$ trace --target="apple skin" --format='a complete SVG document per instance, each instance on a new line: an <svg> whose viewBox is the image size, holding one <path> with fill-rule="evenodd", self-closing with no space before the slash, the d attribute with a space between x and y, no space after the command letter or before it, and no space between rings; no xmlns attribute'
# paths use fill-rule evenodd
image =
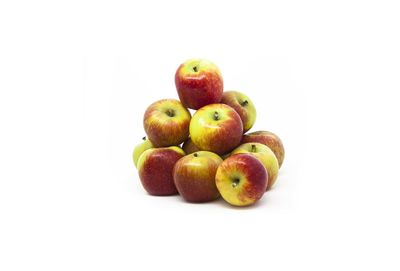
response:
<svg viewBox="0 0 400 271"><path fill-rule="evenodd" d="M237 206L245 206L253 204L257 201L264 195L268 182L268 175L266 170L260 161L250 154L235 154L224 160L218 168L216 175L216 185L223 199L232 205Z"/></svg>
<svg viewBox="0 0 400 271"><path fill-rule="evenodd" d="M241 119L237 112L232 108L224 104L212 104L201 108L192 117L189 128L192 142L200 149L213 152L222 155L227 153L239 145L243 134L243 128Z"/></svg>
<svg viewBox="0 0 400 271"><path fill-rule="evenodd" d="M285 150L282 142L280 138L275 134L271 132L267 131L258 131L250 133L244 135L242 139L242 143L255 142L257 142L265 145L269 147L274 153L277 159L278 159L279 167L281 167L283 163L285 155Z"/></svg>
<svg viewBox="0 0 400 271"><path fill-rule="evenodd" d="M252 128L256 120L256 115L257 115L255 107L253 103L248 96L240 92L236 91L225 91L222 96L221 103L226 104L232 107L239 115L242 121L244 133Z"/></svg>
<svg viewBox="0 0 400 271"><path fill-rule="evenodd" d="M221 158L224 160L228 158L231 154L229 151L228 153L221 155Z"/></svg>
<svg viewBox="0 0 400 271"><path fill-rule="evenodd" d="M137 165L141 182L145 190L151 195L160 196L173 195L178 193L173 180L173 169L177 161L185 155L184 151L178 147L172 146L173 147L156 148L152 148L145 151L140 156Z"/></svg>
<svg viewBox="0 0 400 271"><path fill-rule="evenodd" d="M191 116L187 108L184 107L178 100L172 99L162 99L150 105L145 112L143 122L145 131L149 139L155 147L165 147L179 145L189 137L189 127Z"/></svg>
<svg viewBox="0 0 400 271"><path fill-rule="evenodd" d="M218 167L223 161L217 154L205 151L199 151L192 154L187 155L180 159L175 165L173 172L175 185L180 195L188 202L205 202L212 201L219 198L220 194L216 186L215 179L216 172Z"/></svg>
<svg viewBox="0 0 400 271"><path fill-rule="evenodd" d="M200 149L195 145L191 139L192 138L189 138L184 142L182 147L186 154L191 154L195 152L200 151Z"/></svg>
<svg viewBox="0 0 400 271"><path fill-rule="evenodd" d="M251 154L261 162L266 169L268 174L268 183L267 190L269 190L274 184L278 176L279 168L278 160L272 150L264 144L252 142L253 143L246 143L241 145L232 151L232 155L242 153Z"/></svg>
<svg viewBox="0 0 400 271"><path fill-rule="evenodd" d="M213 63L207 60L201 59L190 59L181 64L178 68L175 75L175 84L179 98L184 106L196 110L208 104L219 103L222 97L223 89L223 81L221 73L218 67Z"/></svg>
<svg viewBox="0 0 400 271"><path fill-rule="evenodd" d="M154 147L150 140L146 139L146 137L143 137L143 142L135 146L133 153L133 159L135 167L137 167L137 163L141 154L148 149L152 148Z"/></svg>

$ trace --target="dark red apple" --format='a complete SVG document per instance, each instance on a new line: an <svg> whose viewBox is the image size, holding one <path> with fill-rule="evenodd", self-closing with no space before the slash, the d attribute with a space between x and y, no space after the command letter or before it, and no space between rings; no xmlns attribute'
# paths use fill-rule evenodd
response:
<svg viewBox="0 0 400 271"><path fill-rule="evenodd" d="M172 146L174 147L158 148L152 148L145 151L140 155L137 165L140 179L144 188L149 194L158 196L178 194L178 193L173 180L173 169L177 161L186 154L178 147Z"/></svg>

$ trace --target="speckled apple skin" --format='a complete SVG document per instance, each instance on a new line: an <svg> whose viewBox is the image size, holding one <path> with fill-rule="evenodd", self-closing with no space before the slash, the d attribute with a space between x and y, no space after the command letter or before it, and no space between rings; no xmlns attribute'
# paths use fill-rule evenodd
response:
<svg viewBox="0 0 400 271"><path fill-rule="evenodd" d="M216 154L205 151L199 151L194 154L187 155L179 160L175 165L173 173L175 184L181 196L188 202L207 202L219 198L220 194L215 183L215 176L218 166L224 161Z"/></svg>
<svg viewBox="0 0 400 271"><path fill-rule="evenodd" d="M191 120L189 129L190 131L191 139L196 146L202 150L210 151L220 155L228 153L240 144L243 133L243 126L241 118L234 109L224 104L212 104L201 108L194 114ZM213 112L218 112L220 118L217 122L213 118Z"/></svg>
<svg viewBox="0 0 400 271"><path fill-rule="evenodd" d="M280 138L275 134L271 132L267 131L258 131L250 133L244 135L242 139L242 143L246 143L255 142L263 144L269 147L274 153L278 161L280 167L282 166L285 156L285 150L282 142Z"/></svg>
<svg viewBox="0 0 400 271"><path fill-rule="evenodd" d="M185 155L183 151L177 147L170 147L168 148L155 148L147 150L140 156L138 163L139 176L144 189L151 195L160 196L173 195L178 193L173 178L173 169L177 161Z"/></svg>
<svg viewBox="0 0 400 271"><path fill-rule="evenodd" d="M191 60L180 65L177 70L175 76L175 84L179 98L183 105L189 108L196 110L206 105L220 102L222 97L223 89L223 80L220 71L215 65L210 62L202 60ZM204 65L195 73L189 70L191 64L190 62L200 63L197 65Z"/></svg>
<svg viewBox="0 0 400 271"><path fill-rule="evenodd" d="M197 147L190 138L186 140L183 144L182 148L185 152L186 154L190 154L195 152L200 151L200 148Z"/></svg>
<svg viewBox="0 0 400 271"><path fill-rule="evenodd" d="M236 206L245 206L253 204L257 201L264 195L268 182L268 175L266 169L258 159L249 154L235 154L224 160L218 168L216 175L216 183L217 187L220 192L222 197L229 203ZM241 180L236 187L232 185L233 180L237 178Z"/></svg>
<svg viewBox="0 0 400 271"><path fill-rule="evenodd" d="M173 99L164 99L153 103L146 109L143 120L144 129L149 139L155 147L160 147L177 146L186 140L189 136L189 125L191 117L190 112L182 105L180 101ZM168 116L167 111L171 109L174 113L173 117Z"/></svg>

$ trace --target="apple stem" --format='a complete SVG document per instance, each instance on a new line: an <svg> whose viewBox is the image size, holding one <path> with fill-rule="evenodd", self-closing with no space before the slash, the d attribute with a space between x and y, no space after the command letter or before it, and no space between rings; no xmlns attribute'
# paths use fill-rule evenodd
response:
<svg viewBox="0 0 400 271"><path fill-rule="evenodd" d="M145 135L142 139L144 142L146 140L146 136Z"/></svg>
<svg viewBox="0 0 400 271"><path fill-rule="evenodd" d="M232 183L232 187L235 187L239 184L240 180L239 178L235 178Z"/></svg>
<svg viewBox="0 0 400 271"><path fill-rule="evenodd" d="M194 72L197 72L198 71L197 66L194 66L193 69Z"/></svg>
<svg viewBox="0 0 400 271"><path fill-rule="evenodd" d="M198 154L196 153L192 154L195 156L193 157L198 157Z"/></svg>
<svg viewBox="0 0 400 271"><path fill-rule="evenodd" d="M246 100L241 103L242 106L246 106L248 103L248 101Z"/></svg>
<svg viewBox="0 0 400 271"><path fill-rule="evenodd" d="M215 111L214 114L214 120L217 120L215 121L219 120L219 115L217 111Z"/></svg>
<svg viewBox="0 0 400 271"><path fill-rule="evenodd" d="M174 115L174 110L170 109L167 109L166 113L169 117L173 117Z"/></svg>
<svg viewBox="0 0 400 271"><path fill-rule="evenodd" d="M251 147L251 152L256 152L256 145L252 144Z"/></svg>

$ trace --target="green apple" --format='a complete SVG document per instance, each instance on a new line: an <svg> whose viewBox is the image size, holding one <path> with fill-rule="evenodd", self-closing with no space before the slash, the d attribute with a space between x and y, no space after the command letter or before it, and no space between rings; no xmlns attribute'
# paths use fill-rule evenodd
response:
<svg viewBox="0 0 400 271"><path fill-rule="evenodd" d="M253 204L262 197L266 189L268 181L268 175L265 168L260 161L250 154L235 154L223 161L217 169L216 178L216 185L224 200L233 205L238 206L245 206Z"/></svg>
<svg viewBox="0 0 400 271"><path fill-rule="evenodd" d="M140 156L145 150L149 149L154 147L150 140L146 139L146 137L143 137L143 142L135 146L133 153L133 159L135 167L137 167L137 163Z"/></svg>
<svg viewBox="0 0 400 271"><path fill-rule="evenodd" d="M137 164L140 180L145 190L151 195L161 196L166 195L172 195L178 193L173 180L173 169L177 161L185 155L184 151L180 148L173 145L172 147L152 148L145 151L140 156Z"/></svg>
<svg viewBox="0 0 400 271"><path fill-rule="evenodd" d="M279 167L278 161L275 155L271 149L265 145L258 143L246 143L241 145L231 152L235 154L243 153L250 154L259 159L266 169L268 173L268 183L267 190L269 190L274 184L276 180L278 175Z"/></svg>
<svg viewBox="0 0 400 271"><path fill-rule="evenodd" d="M206 151L197 151L182 158L176 163L173 171L174 181L179 193L186 201L193 202L205 202L217 199L220 195L215 183L215 175L218 167L223 161L217 154Z"/></svg>
<svg viewBox="0 0 400 271"><path fill-rule="evenodd" d="M239 115L243 123L243 127L244 133L251 129L255 122L256 118L256 110L254 105L250 98L244 94L240 92L236 91L224 91L222 98L221 103L226 104L232 107Z"/></svg>
<svg viewBox="0 0 400 271"><path fill-rule="evenodd" d="M217 66L213 63L207 60L201 59L191 59L186 61L178 67L175 76L175 82L178 95L182 103L187 107L193 109L198 109L206 105L220 102L223 91L223 81L221 73Z"/></svg>
<svg viewBox="0 0 400 271"><path fill-rule="evenodd" d="M243 126L239 114L232 108L224 104L212 104L203 107L196 112L193 116L190 123L190 131L191 139L193 142L199 149L213 152L220 155L225 154L239 145L243 134Z"/></svg>
<svg viewBox="0 0 400 271"><path fill-rule="evenodd" d="M185 141L189 135L189 127L191 116L187 108L184 107L178 100L170 99L163 99L152 104L148 107L145 113L143 122L145 131L149 139L155 147L164 147L178 145Z"/></svg>

